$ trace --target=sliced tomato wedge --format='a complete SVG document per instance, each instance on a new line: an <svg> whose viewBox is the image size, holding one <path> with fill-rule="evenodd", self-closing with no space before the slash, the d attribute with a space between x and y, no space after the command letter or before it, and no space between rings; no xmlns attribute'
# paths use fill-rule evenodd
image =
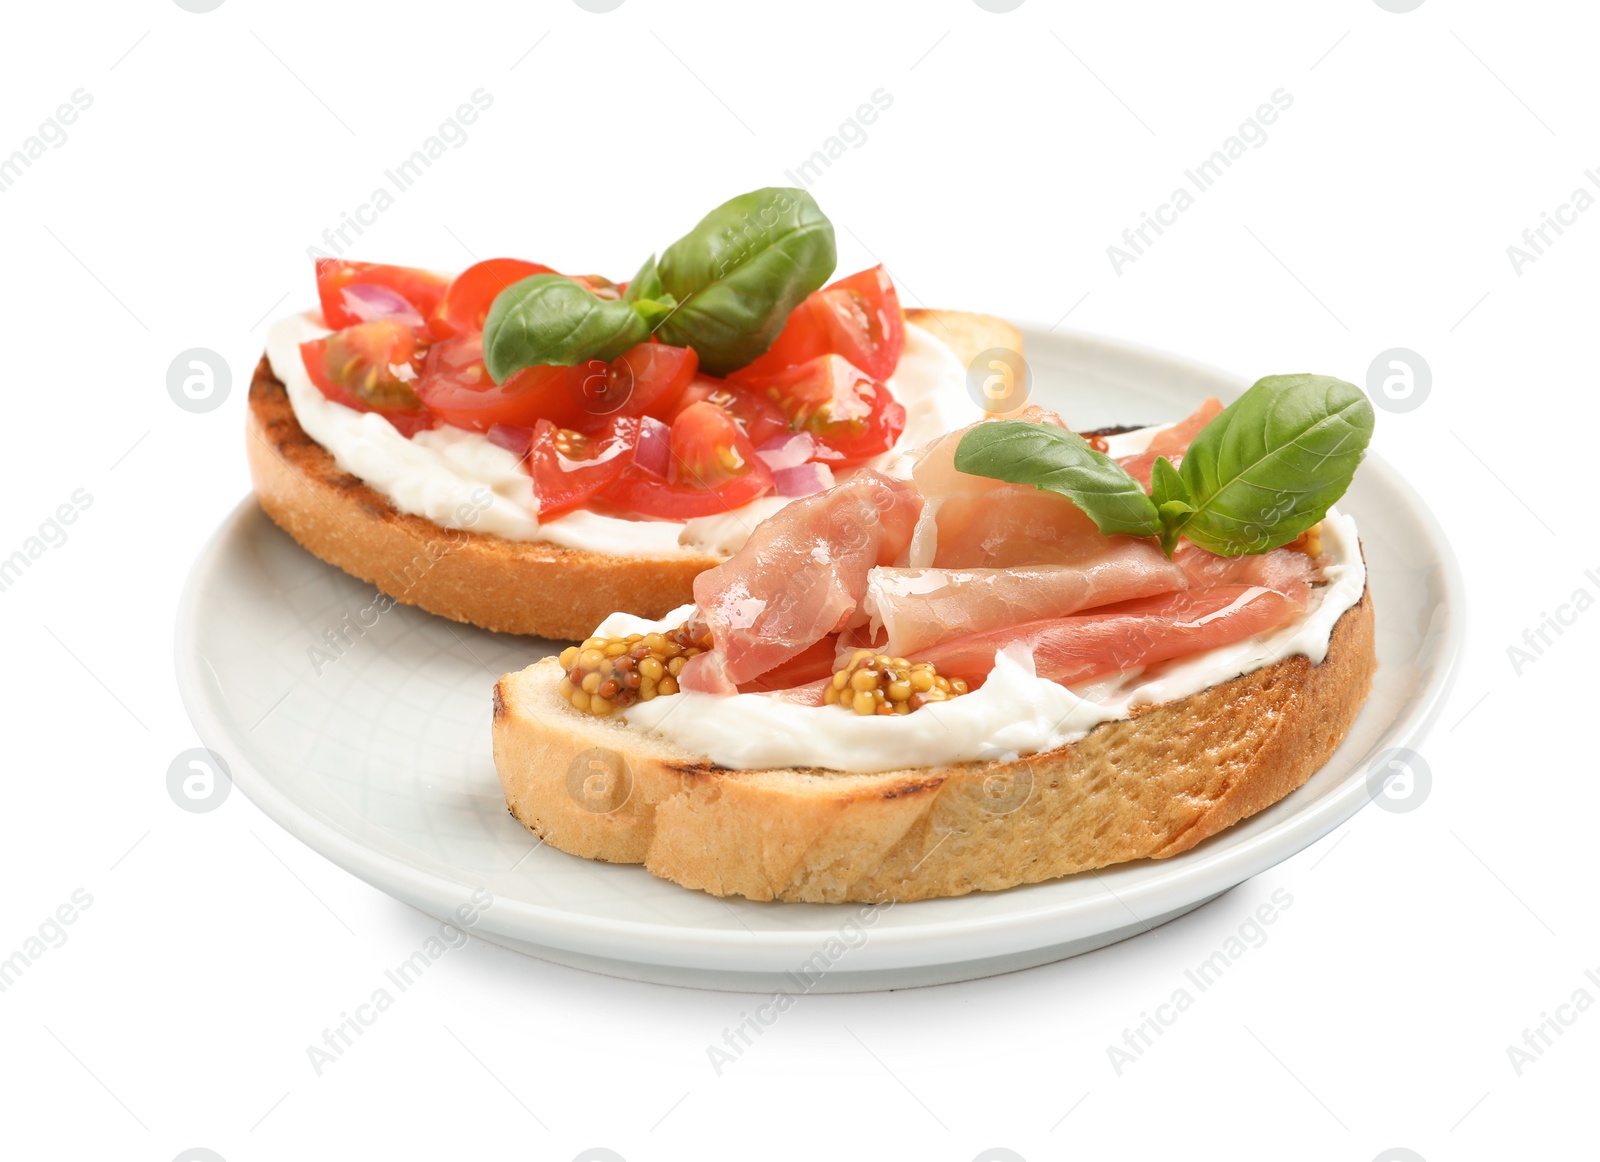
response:
<svg viewBox="0 0 1600 1162"><path fill-rule="evenodd" d="M481 333L467 333L433 344L416 391L422 402L448 424L471 430L486 431L496 424L533 428L542 418L564 428L577 428L590 418L576 406L569 384L574 368L540 366L521 370L501 384L494 383L483 361Z"/></svg>
<svg viewBox="0 0 1600 1162"><path fill-rule="evenodd" d="M753 363L729 376L737 381L764 377L828 354L838 354L876 380L887 380L898 365L905 344L904 317L893 282L881 265L841 279L811 295L793 311L774 345Z"/></svg>
<svg viewBox="0 0 1600 1162"><path fill-rule="evenodd" d="M665 413L658 411L648 413L663 419L670 419L697 403L708 402L720 408L731 416L748 438L753 447L761 447L769 440L787 430L789 426L788 417L776 403L755 391L714 377L697 375L680 396L675 410Z"/></svg>
<svg viewBox="0 0 1600 1162"><path fill-rule="evenodd" d="M599 418L615 413L633 416L649 415L666 420L678 410L685 391L696 378L698 355L693 349L646 342L636 346L608 364L594 359L572 370L571 383L578 407L589 416Z"/></svg>
<svg viewBox="0 0 1600 1162"><path fill-rule="evenodd" d="M444 339L463 334L482 331L488 313L496 296L512 284L535 274L556 272L549 266L517 259L497 258L479 262L468 268L454 279L428 318L427 327L435 338Z"/></svg>
<svg viewBox="0 0 1600 1162"><path fill-rule="evenodd" d="M540 420L535 428L528 458L528 465L539 504L538 516L541 521L576 507L615 481L631 463L639 432L639 421L633 417L612 417L602 432L589 434L559 427L547 420Z"/></svg>
<svg viewBox="0 0 1600 1162"><path fill-rule="evenodd" d="M428 351L415 391L422 404L448 424L471 430L484 431L497 424L531 428L542 414L525 406L523 398L493 383L483 362L481 334L469 333L434 343Z"/></svg>
<svg viewBox="0 0 1600 1162"><path fill-rule="evenodd" d="M750 474L755 467L764 464L754 453L753 444L727 411L706 401L688 405L673 421L671 435L671 458L668 474L668 483L714 490Z"/></svg>
<svg viewBox="0 0 1600 1162"><path fill-rule="evenodd" d="M595 434L605 430L612 416L636 416L665 407L671 412L695 374L696 356L691 349L648 343L637 346L610 363L594 360L574 367L536 366L520 370L501 384L494 384L483 362L481 333L467 333L435 343L416 389L420 400L449 424L481 432L496 424L531 427L544 418L557 426Z"/></svg>
<svg viewBox="0 0 1600 1162"><path fill-rule="evenodd" d="M422 269L333 259L316 259L316 273L319 298L326 326L336 331L364 322L385 318L392 318L418 327L434 312L451 282L449 276Z"/></svg>
<svg viewBox="0 0 1600 1162"><path fill-rule="evenodd" d="M672 458L666 478L632 465L604 493L604 498L639 515L674 520L721 514L741 506L769 491L773 484L772 473L756 454L749 438L729 412L704 400L684 408L673 422L671 437Z"/></svg>
<svg viewBox="0 0 1600 1162"><path fill-rule="evenodd" d="M425 409L414 388L426 355L425 336L409 325L391 318L356 324L300 346L302 361L313 384L330 400L358 411L382 413L404 436L433 427L435 418Z"/></svg>
<svg viewBox="0 0 1600 1162"><path fill-rule="evenodd" d="M777 403L788 417L791 430L810 432L818 441L839 456L839 463L848 467L891 449L905 427L906 413L885 384L866 374L840 355L829 354L749 382Z"/></svg>

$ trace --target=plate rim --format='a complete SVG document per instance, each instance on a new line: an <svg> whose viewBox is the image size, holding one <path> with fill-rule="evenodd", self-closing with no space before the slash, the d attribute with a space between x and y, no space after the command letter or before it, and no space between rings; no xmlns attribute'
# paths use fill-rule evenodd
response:
<svg viewBox="0 0 1600 1162"><path fill-rule="evenodd" d="M1045 946L1056 928L1078 925L1112 909L1140 916L1161 916L1184 899L1204 900L1240 884L1316 843L1353 817L1370 798L1358 761L1336 789L1245 841L1146 863L1152 874L1118 892L1053 901L992 916L971 914L875 930L837 974L927 964L937 945L979 936L1005 942L1002 950L986 943L985 955ZM231 781L267 816L313 850L364 881L408 903L423 899L448 910L491 881L441 874L365 844L294 801L250 761L227 722L222 683L199 650L201 594L220 565L226 547L260 511L253 493L246 495L206 539L186 577L175 616L174 657L180 697L202 743L228 758ZM696 927L608 917L495 894L495 904L479 917L484 928L560 950L683 967L714 964L713 955L738 955L749 972L790 965L794 953L813 952L859 904L807 905L828 912L822 925L786 930ZM1466 587L1454 549L1427 503L1385 458L1370 452L1362 467L1376 474L1426 532L1434 571L1446 598L1444 624L1438 634L1438 665L1408 711L1385 728L1373 748L1416 747L1437 720L1458 676L1465 635ZM1160 362L1173 370L1238 386L1244 378L1206 364L1134 342L1076 331L1023 327L1024 337L1083 344L1098 352ZM640 941L648 942L649 958L639 956Z"/></svg>

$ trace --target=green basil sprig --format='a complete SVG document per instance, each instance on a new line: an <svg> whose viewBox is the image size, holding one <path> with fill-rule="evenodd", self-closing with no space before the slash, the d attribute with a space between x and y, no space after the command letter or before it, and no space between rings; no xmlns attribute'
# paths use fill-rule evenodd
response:
<svg viewBox="0 0 1600 1162"><path fill-rule="evenodd" d="M545 273L524 278L501 291L494 300L484 325L483 346L485 365L491 377L499 384L518 370L537 365L575 366L591 359L611 360L649 338L651 329L644 316L629 303L598 298L585 286L561 275Z"/></svg>
<svg viewBox="0 0 1600 1162"><path fill-rule="evenodd" d="M622 297L622 301L630 305L654 328L677 307L676 300L663 289L658 271L656 257L652 254L629 283Z"/></svg>
<svg viewBox="0 0 1600 1162"><path fill-rule="evenodd" d="M1300 374L1263 378L1214 419L1195 438L1176 469L1164 456L1154 462L1149 495L1125 469L1074 434L1053 425L1008 420L981 424L965 434L957 448L955 465L959 471L1039 487L1066 496L1094 520L1101 533L1158 537L1170 557L1180 536L1223 557L1262 553L1291 542L1325 517L1328 508L1345 493L1370 440L1375 420L1371 404L1357 387L1332 377Z"/></svg>
<svg viewBox="0 0 1600 1162"><path fill-rule="evenodd" d="M799 189L767 188L740 195L712 211L693 230L640 268L620 300L600 300L579 283L558 275L536 275L508 287L497 296L484 325L485 367L497 383L526 367L544 364L570 366L597 359L609 361L656 332L665 343L694 348L704 371L719 376L749 364L771 347L793 309L827 281L837 263L833 227L811 196Z"/></svg>
<svg viewBox="0 0 1600 1162"><path fill-rule="evenodd" d="M1169 558L1173 555L1183 526L1194 513L1193 499L1179 473L1165 457L1158 457L1152 467L1152 485L1150 497L1156 509L1162 546Z"/></svg>
<svg viewBox="0 0 1600 1162"><path fill-rule="evenodd" d="M1054 424L1004 420L981 423L961 437L953 462L958 471L1028 485L1065 496L1091 517L1102 534L1158 535L1161 530L1155 507L1140 485L1118 462L1092 448L1082 437Z"/></svg>
<svg viewBox="0 0 1600 1162"><path fill-rule="evenodd" d="M766 188L735 197L717 208L662 254L655 272L662 290L676 302L676 309L661 322L657 333L664 343L695 348L703 371L721 376L746 365L765 353L780 333L792 309L827 282L836 264L834 228L809 194L794 188Z"/></svg>
<svg viewBox="0 0 1600 1162"><path fill-rule="evenodd" d="M1370 402L1356 386L1329 376L1296 374L1263 378L1207 425L1189 446L1176 473L1183 490L1168 496L1193 510L1173 516L1174 530L1201 547L1225 556L1265 552L1292 541L1325 517L1327 511L1346 491L1371 439L1375 416Z"/></svg>

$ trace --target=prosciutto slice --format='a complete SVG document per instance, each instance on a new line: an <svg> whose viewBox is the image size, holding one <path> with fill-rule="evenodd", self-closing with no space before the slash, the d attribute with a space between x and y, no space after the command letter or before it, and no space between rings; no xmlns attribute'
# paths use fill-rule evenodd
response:
<svg viewBox="0 0 1600 1162"><path fill-rule="evenodd" d="M941 674L981 686L1001 648L1019 646L1032 653L1039 676L1071 686L1234 643L1281 626L1304 612L1315 563L1296 549L1228 559L1183 542L1170 562L1153 539L1102 536L1088 516L1059 494L958 472L953 459L964 430L930 444L907 483L865 470L838 487L791 503L755 528L740 553L694 582L698 616L710 633L712 648L685 664L679 682L684 690L718 693L769 691L815 703L837 664L860 646L936 664ZM1155 436L1146 452L1122 462L1146 480L1156 455L1176 459L1222 405L1210 399L1195 414ZM1056 415L1033 408L1020 418L1060 424Z"/></svg>
<svg viewBox="0 0 1600 1162"><path fill-rule="evenodd" d="M919 660L933 662L943 676L964 678L971 685L981 685L993 667L997 650L1018 644L1033 654L1037 675L1065 686L1226 645L1281 626L1301 614L1310 596L1304 585L1285 594L1259 585L1232 585L1186 590L1122 603L1063 618L1039 620L953 639L922 653Z"/></svg>
<svg viewBox="0 0 1600 1162"><path fill-rule="evenodd" d="M1193 414L1155 434L1145 451L1134 455L1120 458L1118 462L1149 491L1153 464L1158 457L1166 457L1176 468L1190 444L1203 428L1223 410L1220 400L1209 396Z"/></svg>
<svg viewBox="0 0 1600 1162"><path fill-rule="evenodd" d="M1313 577L1315 562L1299 549L1279 548L1264 554L1222 557L1182 540L1174 554L1174 562L1184 573L1191 587L1200 588L1222 585L1258 585L1288 594L1309 584Z"/></svg>
<svg viewBox="0 0 1600 1162"><path fill-rule="evenodd" d="M914 481L925 502L908 557L910 566L956 569L999 568L1022 565L1079 563L1102 552L1105 540L1091 519L1066 498L1028 485L1011 484L958 471L954 464L956 449L967 429L950 433L929 445L912 472ZM1061 424L1058 415L1032 406L1014 419Z"/></svg>
<svg viewBox="0 0 1600 1162"><path fill-rule="evenodd" d="M845 484L789 504L755 528L743 548L725 563L699 575L694 584L695 601L711 633L713 649L690 660L679 679L683 689L726 694L797 657L847 625L857 614L872 567L893 564L906 553L923 502L911 486L871 471L862 471Z"/></svg>
<svg viewBox="0 0 1600 1162"><path fill-rule="evenodd" d="M1021 623L1063 617L1093 607L1160 594L1187 587L1189 580L1183 568L1168 560L1154 542L1122 537L1099 537L1101 553L1076 564L1021 565L1011 568L875 568L870 572L863 607L875 632L880 626L888 635L879 649L893 656L910 656L951 637L994 630Z"/></svg>
<svg viewBox="0 0 1600 1162"><path fill-rule="evenodd" d="M835 669L840 640L845 634L828 634L792 657L739 686L740 693L783 691L830 680ZM821 704L821 687L818 685L816 704Z"/></svg>

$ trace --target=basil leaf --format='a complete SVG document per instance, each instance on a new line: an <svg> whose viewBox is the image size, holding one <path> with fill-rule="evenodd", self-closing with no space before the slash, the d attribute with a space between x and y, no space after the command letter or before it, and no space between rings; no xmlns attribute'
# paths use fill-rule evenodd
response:
<svg viewBox="0 0 1600 1162"><path fill-rule="evenodd" d="M632 303L641 299L658 299L664 293L657 266L656 255L651 255L630 281L622 297L624 302Z"/></svg>
<svg viewBox="0 0 1600 1162"><path fill-rule="evenodd" d="M1171 559L1182 530L1194 512L1193 496L1177 471L1166 457L1158 457L1152 466L1151 498L1156 507L1161 526L1161 544L1167 555Z"/></svg>
<svg viewBox="0 0 1600 1162"><path fill-rule="evenodd" d="M1193 440L1178 469L1194 509L1181 531L1191 542L1222 556L1264 552L1288 543L1324 518L1328 508L1345 493L1369 442L1375 415L1365 395L1353 385L1329 376L1298 374L1263 378L1213 420Z"/></svg>
<svg viewBox="0 0 1600 1162"><path fill-rule="evenodd" d="M977 424L961 438L953 462L958 471L1020 484L1028 484L1065 496L1086 513L1102 534L1157 535L1163 531L1155 503L1119 463L1092 448L1082 437L1053 424L1018 421L994 421Z"/></svg>
<svg viewBox="0 0 1600 1162"><path fill-rule="evenodd" d="M498 293L485 322L483 340L484 363L492 379L499 384L517 371L536 365L572 366L594 359L609 361L649 338L650 326L632 305L616 300L602 300L579 283L558 274L536 274L515 283Z"/></svg>
<svg viewBox="0 0 1600 1162"><path fill-rule="evenodd" d="M837 262L833 227L809 194L794 188L767 188L740 195L712 211L689 233L664 251L656 268L662 292L672 297L677 309L663 319L655 332L664 343L695 348L702 371L719 377L748 364L767 351L782 330L792 309L827 282Z"/></svg>
<svg viewBox="0 0 1600 1162"><path fill-rule="evenodd" d="M677 307L676 301L662 288L657 270L655 256L652 255L629 283L621 299L641 315L652 331Z"/></svg>

